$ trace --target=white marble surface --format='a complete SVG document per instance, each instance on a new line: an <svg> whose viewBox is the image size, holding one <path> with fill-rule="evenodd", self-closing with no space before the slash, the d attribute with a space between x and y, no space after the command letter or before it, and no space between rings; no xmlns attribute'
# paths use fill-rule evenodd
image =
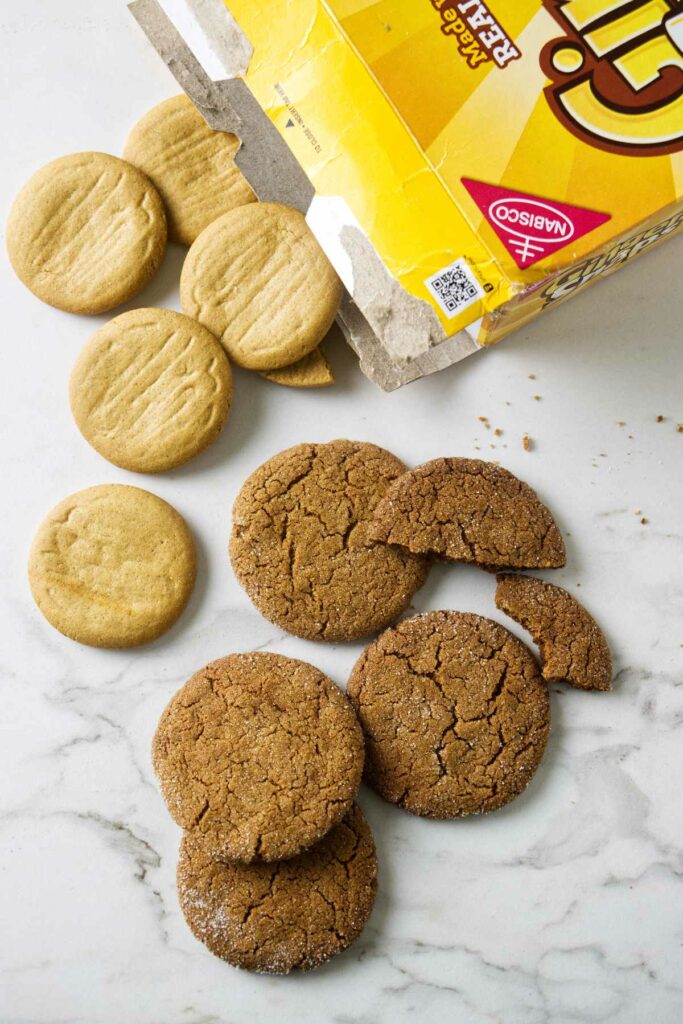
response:
<svg viewBox="0 0 683 1024"><path fill-rule="evenodd" d="M681 688L681 478L683 438L674 427L682 419L681 269L683 238L667 244L496 349L394 395L384 396L359 375L349 350L331 353L339 384L330 393L296 394L239 373L233 419L219 443L188 467L158 478L138 478L110 466L85 445L71 421L65 392L71 363L99 319L76 318L39 304L3 266L2 476L3 493L0 883L0 1021L10 1024L216 1024L425 1021L454 1024L678 1024L683 1018ZM582 596L604 625L614 649L617 676L612 695L591 695L553 686L553 731L545 763L525 797L489 818L451 823L418 821L363 791L361 801L377 834L382 880L375 914L357 947L313 975L274 980L233 971L195 942L181 918L173 891L177 833L159 797L150 768L149 743L160 710L187 674L210 659L234 650L263 647L312 660L343 685L361 646L317 646L282 635L255 613L231 575L226 556L231 502L247 473L269 455L291 443L340 436L376 441L413 464L440 453L495 456L541 491L569 535L567 569L552 576ZM171 501L189 519L200 547L200 577L189 609L169 635L139 652L105 652L80 647L52 631L33 606L24 573L33 527L57 500L82 486L111 481L137 482ZM13 193L34 169L57 154L89 148L120 152L129 125L148 107L176 90L120 1L8 0L2 4L3 139L2 220ZM502 617L493 609L493 579L472 569L439 568L415 601L419 609L453 607ZM139 302L177 307L176 283L183 253L175 248ZM477 419L484 415L505 433L494 439ZM525 431L537 441L533 452L521 449Z"/></svg>

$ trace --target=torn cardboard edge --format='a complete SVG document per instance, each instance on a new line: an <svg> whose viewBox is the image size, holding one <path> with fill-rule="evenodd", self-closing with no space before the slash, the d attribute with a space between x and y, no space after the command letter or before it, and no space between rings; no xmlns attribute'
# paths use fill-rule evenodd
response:
<svg viewBox="0 0 683 1024"><path fill-rule="evenodd" d="M347 286L337 319L347 341L358 355L362 372L386 392L454 364L481 348L465 330L448 338L429 303L408 294L390 274L360 227L343 225L335 242L342 245L344 268L330 251L329 240L321 236L313 217L312 229ZM158 0L133 0L128 8L177 81L212 129L234 133L242 142L235 159L238 166L261 201L282 203L309 215L316 196L313 185L276 128L256 100L244 80L238 76L213 81ZM248 57L248 42L236 25L236 31L222 34L220 68L236 67ZM197 0L185 0L190 16L195 18ZM203 10L204 26L215 33L215 22L207 22L208 12ZM228 13L220 0L223 15Z"/></svg>

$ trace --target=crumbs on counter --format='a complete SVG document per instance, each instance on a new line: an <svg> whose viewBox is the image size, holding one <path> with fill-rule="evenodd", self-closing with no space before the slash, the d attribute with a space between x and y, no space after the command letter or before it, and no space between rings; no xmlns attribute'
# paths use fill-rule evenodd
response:
<svg viewBox="0 0 683 1024"><path fill-rule="evenodd" d="M666 417L662 415L658 415L656 418L656 422L658 423L662 423L666 421Z"/></svg>
<svg viewBox="0 0 683 1024"><path fill-rule="evenodd" d="M542 400L542 396L537 394L533 396L533 397L535 401L540 401Z"/></svg>
<svg viewBox="0 0 683 1024"><path fill-rule="evenodd" d="M522 439L523 447L525 451L529 451L533 450L534 443L532 439L529 434L525 434Z"/></svg>
<svg viewBox="0 0 683 1024"><path fill-rule="evenodd" d="M649 520L645 517L642 517L640 521L641 525L647 525L649 524Z"/></svg>
<svg viewBox="0 0 683 1024"><path fill-rule="evenodd" d="M676 427L677 432L679 433L683 433L683 423L678 423Z"/></svg>

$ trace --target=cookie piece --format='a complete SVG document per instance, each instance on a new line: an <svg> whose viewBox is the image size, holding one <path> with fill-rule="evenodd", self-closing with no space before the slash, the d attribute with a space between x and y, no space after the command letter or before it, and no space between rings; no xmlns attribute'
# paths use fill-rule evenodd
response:
<svg viewBox="0 0 683 1024"><path fill-rule="evenodd" d="M320 345L301 360L289 366L279 369L260 373L262 377L272 382L285 387L307 389L331 386L335 382L331 367Z"/></svg>
<svg viewBox="0 0 683 1024"><path fill-rule="evenodd" d="M124 485L99 485L77 492L56 505L36 531L29 558L29 581L35 602L49 623L70 639L95 647L128 648L151 641L166 631L179 617L192 593L196 572L195 550L191 534L183 518L167 502L143 489Z"/></svg>
<svg viewBox="0 0 683 1024"><path fill-rule="evenodd" d="M30 178L14 200L7 223L7 247L11 263L19 278L36 296L52 306L75 313L94 314L109 310L134 296L148 283L161 262L166 246L166 220L162 201L152 183L139 169L124 161L104 153L85 152L62 157L46 165Z"/></svg>
<svg viewBox="0 0 683 1024"><path fill-rule="evenodd" d="M303 662L270 653L231 655L203 667L176 693L162 715L153 742L153 762L171 817L185 829L190 829L211 855L248 863L255 860L272 861L293 856L320 840L350 809L360 784L364 755L362 734L350 703L342 691L319 670Z"/></svg>
<svg viewBox="0 0 683 1024"><path fill-rule="evenodd" d="M528 630L541 652L543 678L549 681L565 681L580 689L606 691L611 689L612 669L611 655L605 636L593 618L575 598L563 589L534 577L503 574L499 577L495 600L498 608Z"/></svg>
<svg viewBox="0 0 683 1024"><path fill-rule="evenodd" d="M295 363L316 348L329 329L336 315L342 293L341 282L300 212L278 204L256 203L240 207L220 217L205 229L191 247L182 270L180 286L181 305L185 313L201 322L220 339L229 356L240 366L256 370L273 370Z"/></svg>
<svg viewBox="0 0 683 1024"><path fill-rule="evenodd" d="M395 621L408 606L414 593L423 585L427 574L427 562L402 550L373 542L369 537L373 511L391 483L404 472L405 466L391 453L368 443L339 440L326 444L302 444L279 453L256 470L244 484L234 504L230 556L235 575L261 613L281 628L302 638L337 642L362 638Z"/></svg>
<svg viewBox="0 0 683 1024"><path fill-rule="evenodd" d="M484 568L551 568L564 566L566 559L564 542L551 514L528 485L503 468L485 461L463 458L439 458L406 473L393 483L377 507L371 534L375 540L404 547L415 554L434 555L453 561L474 563Z"/></svg>
<svg viewBox="0 0 683 1024"><path fill-rule="evenodd" d="M355 804L345 818L311 849L291 859L274 864L251 864L227 863L211 858L191 833L183 836L177 872L177 885L180 907L192 932L215 955L238 967L265 973L280 974L315 968L350 946L360 935L371 913L377 889L377 858L371 831L359 807Z"/></svg>
<svg viewBox="0 0 683 1024"><path fill-rule="evenodd" d="M221 215L238 206L255 201L255 195L233 160L240 146L238 138L230 133L212 130L187 96L181 94L158 104L142 117L131 130L124 149L124 158L139 168L153 181L166 205L170 240L189 246L205 228Z"/></svg>
<svg viewBox="0 0 683 1024"><path fill-rule="evenodd" d="M549 695L535 661L525 646L499 624L476 615L442 611L410 618L384 633L361 655L350 677L348 690L366 736L366 779L383 798L425 818L452 818L499 809L524 791L541 761L549 732L550 718Z"/></svg>
<svg viewBox="0 0 683 1024"><path fill-rule="evenodd" d="M179 466L204 450L218 437L229 415L232 397L232 374L228 360L218 341L201 325L179 313L161 309L144 308L125 312L100 328L85 345L73 369L70 382L70 399L73 416L82 435L104 458L118 466L136 472L155 473Z"/></svg>

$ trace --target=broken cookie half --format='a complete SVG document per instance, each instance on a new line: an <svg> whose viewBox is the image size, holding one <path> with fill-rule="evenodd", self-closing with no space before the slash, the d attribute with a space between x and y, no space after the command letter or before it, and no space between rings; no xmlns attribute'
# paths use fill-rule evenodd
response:
<svg viewBox="0 0 683 1024"><path fill-rule="evenodd" d="M534 569L563 567L566 559L564 542L551 513L528 485L503 468L485 461L463 458L439 458L405 473L392 482L374 512L371 539L404 548L414 554L438 556L449 560L476 564L485 569Z"/></svg>
<svg viewBox="0 0 683 1024"><path fill-rule="evenodd" d="M534 577L502 573L498 578L495 603L499 609L514 619L528 631L539 648L542 662L542 675L548 681L565 681L580 689L605 691L611 689L612 669L611 654L605 636L593 618L575 598L563 589Z"/></svg>

